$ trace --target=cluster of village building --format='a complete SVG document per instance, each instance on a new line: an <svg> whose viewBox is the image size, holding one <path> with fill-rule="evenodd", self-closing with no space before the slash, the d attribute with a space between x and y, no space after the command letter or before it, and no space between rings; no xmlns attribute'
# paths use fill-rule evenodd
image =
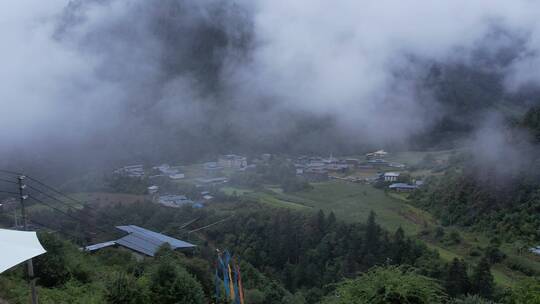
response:
<svg viewBox="0 0 540 304"><path fill-rule="evenodd" d="M422 185L422 181L415 181L411 183L400 182L401 170L405 169L405 165L387 160L388 153L382 149L365 155L365 159L351 158L336 158L332 156L326 158L318 156L302 156L290 161L294 164L296 175L304 178L310 182L322 182L331 179L337 179L349 182L364 183L374 183L380 181L387 183L390 190L401 192L406 191L412 191ZM203 163L199 176L193 177L189 180L202 190L200 194L203 199L199 201L195 201L184 194L160 193L159 185L152 185L148 188L148 192L154 200L164 205L172 207L178 207L188 204L198 207L209 201L214 197L207 191L215 186L227 183L228 178L226 173L246 171L255 168L260 162L268 162L271 158L271 154L262 154L250 164L245 156L229 154L221 156L215 161ZM114 171L115 174L136 178L142 178L147 177L150 181L160 178L167 178L171 180L181 180L186 179L182 166L171 166L167 164L158 165L146 172L143 165L139 164L122 167ZM347 175L348 173L366 170L371 172L375 169L377 173L367 177L358 177L353 174ZM388 169L395 169L389 173Z"/></svg>
<svg viewBox="0 0 540 304"><path fill-rule="evenodd" d="M401 170L405 169L405 165L400 163L392 162L386 160L388 153L382 149L378 151L367 153L364 160L356 158L335 158L331 156L327 158L302 156L297 158L295 162L295 166L297 175L302 176L311 182L318 182L325 181L329 179L337 179L350 182L363 183L374 183L380 181L391 183L388 187L392 190L397 191L411 191L418 188L422 183L422 181L416 181L412 184L399 182L401 173L399 171L393 172L384 172L388 169ZM342 176L350 171L375 170L378 172L368 177L355 177L354 175Z"/></svg>
<svg viewBox="0 0 540 304"><path fill-rule="evenodd" d="M143 164L125 166L121 168L114 170L113 174L126 177L142 179L147 177L150 182L155 181L155 184L148 187L147 191L154 201L169 207L180 207L186 205L191 205L196 208L202 207L214 198L208 190L217 185L227 183L228 179L225 174L225 170L243 171L255 165L248 166L247 157L232 154L220 156L217 161L202 163L202 173L189 181L194 182L196 187L201 189L199 197L202 199L196 200L187 197L185 194L171 193L161 193L158 184L160 179L166 178L175 181L187 179L182 166L171 166L167 164L163 164L152 167L151 170L145 171Z"/></svg>
<svg viewBox="0 0 540 304"><path fill-rule="evenodd" d="M332 179L336 179L358 183L373 183L382 182L390 190L398 192L406 192L416 190L424 184L421 180L405 180L401 178L406 165L387 160L388 153L384 149L366 154L364 159L352 158L343 158L311 156L301 156L295 159L286 160L295 165L296 175L302 177L311 182L320 182ZM190 205L195 208L200 208L215 199L211 192L215 187L228 182L228 174L235 172L240 172L256 168L257 164L268 163L272 157L270 154L263 154L256 158L249 165L246 156L231 154L221 156L215 161L203 163L198 176L191 176L190 180L200 191L195 199L182 194L174 193L161 193L159 185L155 184L148 187L147 191L154 201L165 206L177 208L183 206ZM160 179L168 179L174 181L187 179L182 166L171 166L167 164L163 164L147 169L141 164L135 164L113 170L113 174L125 177L141 179L146 178L150 181L155 180L157 184ZM15 212L19 202L13 198L8 198L0 201L0 212L4 213ZM377 172L369 177L357 177L354 173L363 172ZM530 252L540 255L540 246L529 248ZM92 250L102 248L98 246L87 250ZM119 243L109 242L107 246ZM17 218L15 214L15 222L17 226Z"/></svg>
<svg viewBox="0 0 540 304"><path fill-rule="evenodd" d="M297 158L295 165L298 174L303 176L310 181L322 181L327 180L330 178L339 178L354 182L370 182L378 180L382 176L374 176L371 178L364 179L354 178L356 177L342 178L331 173L346 173L350 171L366 169L376 169L389 168L404 169L405 165L398 163L390 162L385 159L388 154L385 150L379 150L365 155L365 159L361 160L357 158L335 158L331 156L327 158L302 156Z"/></svg>

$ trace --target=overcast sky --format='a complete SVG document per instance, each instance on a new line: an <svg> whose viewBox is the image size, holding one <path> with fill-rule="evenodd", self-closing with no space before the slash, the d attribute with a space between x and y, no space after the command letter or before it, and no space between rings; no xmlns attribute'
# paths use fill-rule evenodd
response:
<svg viewBox="0 0 540 304"><path fill-rule="evenodd" d="M147 136L154 139L156 124L162 127L179 126L198 134L209 114L219 112L235 130L255 140L261 136L278 135L295 127L294 116L305 115L337 117L338 128L359 140L400 139L424 128L437 118L439 103L429 92L419 91L414 80L426 71L412 63L411 58L429 62L470 62L472 51L481 48L494 51L516 41L492 34L501 30L523 41L524 51L504 70L506 90L515 91L524 85L539 84L540 2L524 0L508 1L486 0L425 1L368 1L276 0L240 1L184 0L182 18L172 19L183 40L156 37L154 22L173 17L169 9L174 0L158 2L138 0L74 1L68 8L69 0L13 0L0 2L0 105L3 110L0 122L1 152L28 146L45 149L53 144L66 147L110 136L110 141L97 140L112 151L122 151L121 147L113 147L128 137ZM219 95L206 94L209 88L200 84L195 72L170 73L162 58L178 56L175 64L189 67L195 52L182 45L198 45L202 30L212 26L223 28L231 41L251 40L243 47L216 47L210 58L219 62L217 76L221 88ZM148 123L140 112L149 112L160 124ZM227 6L223 14L214 13L219 6Z"/></svg>

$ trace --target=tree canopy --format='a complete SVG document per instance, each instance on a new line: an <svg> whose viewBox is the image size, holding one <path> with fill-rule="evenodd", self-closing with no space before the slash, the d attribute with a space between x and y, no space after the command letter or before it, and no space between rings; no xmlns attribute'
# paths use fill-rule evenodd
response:
<svg viewBox="0 0 540 304"><path fill-rule="evenodd" d="M403 267L390 266L386 267L375 267L357 278L352 280L347 281L338 285L333 295L327 297L323 302L325 304L348 304L352 303L363 304L386 304L390 303L401 304L432 304L445 303L446 297L442 287L433 279L415 273L414 269Z"/></svg>

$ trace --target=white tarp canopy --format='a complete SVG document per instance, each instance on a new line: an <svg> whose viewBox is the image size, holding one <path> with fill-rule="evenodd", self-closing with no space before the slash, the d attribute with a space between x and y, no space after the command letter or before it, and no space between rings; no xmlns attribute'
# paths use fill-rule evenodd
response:
<svg viewBox="0 0 540 304"><path fill-rule="evenodd" d="M0 273L25 261L46 252L40 243L35 232L21 231L2 229L0 229Z"/></svg>

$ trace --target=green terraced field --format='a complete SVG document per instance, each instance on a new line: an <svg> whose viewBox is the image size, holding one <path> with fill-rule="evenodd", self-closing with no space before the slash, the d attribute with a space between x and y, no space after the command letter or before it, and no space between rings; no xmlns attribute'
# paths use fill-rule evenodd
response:
<svg viewBox="0 0 540 304"><path fill-rule="evenodd" d="M351 222L365 222L372 209L377 215L377 222L387 230L392 231L401 226L408 235L416 237L419 232L426 227L433 227L438 224L431 214L408 204L406 197L402 194L388 193L368 185L334 181L322 183L314 183L312 190L293 193L284 193L279 187L269 186L260 191L229 187L222 188L226 193L231 194L236 191L237 195L247 197L264 204L276 207L287 208L309 212L315 212L321 209L327 212L333 211L338 218ZM484 246L489 242L487 238L475 233L468 232L452 226L446 230L458 230L464 239L461 244L454 246L449 246L433 240L422 238L430 248L438 250L441 257L448 261L456 257L465 259L475 264L475 259L469 256L470 249L477 246ZM510 270L504 263L496 266L492 269L494 277L499 284L508 286L521 276L518 272ZM538 269L540 264L527 258L515 256L510 249L503 247L503 251L511 258L525 264L533 264L533 269Z"/></svg>
<svg viewBox="0 0 540 304"><path fill-rule="evenodd" d="M427 213L404 203L380 190L367 185L339 182L313 183L314 188L308 191L297 192L292 194L283 193L280 188L270 187L263 191L253 191L239 188L227 187L221 189L229 195L236 191L237 195L243 195L273 206L310 211L316 211L320 209L326 212L332 211L340 218L346 221L366 221L371 209L377 214L377 220L382 226L391 231L401 226L408 234L415 234L421 230L425 222L429 224L434 222L433 218Z"/></svg>

